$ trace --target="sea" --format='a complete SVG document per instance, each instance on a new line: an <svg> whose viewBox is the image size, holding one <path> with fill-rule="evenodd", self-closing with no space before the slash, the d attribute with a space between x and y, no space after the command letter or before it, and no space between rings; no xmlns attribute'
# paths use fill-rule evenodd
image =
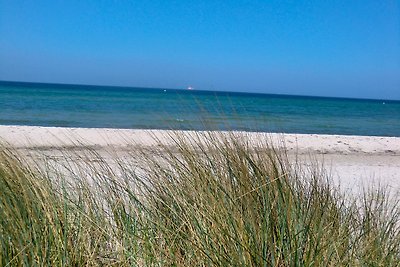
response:
<svg viewBox="0 0 400 267"><path fill-rule="evenodd" d="M163 88L142 88L75 85L10 82L0 82L0 125L18 125L66 127L147 129L208 130L233 130L290 133L389 136L400 137L400 101L302 96L231 92L191 90L182 90Z"/></svg>

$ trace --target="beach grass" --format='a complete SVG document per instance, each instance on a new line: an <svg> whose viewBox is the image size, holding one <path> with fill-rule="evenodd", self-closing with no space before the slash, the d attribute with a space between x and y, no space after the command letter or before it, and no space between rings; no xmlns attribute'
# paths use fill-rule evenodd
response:
<svg viewBox="0 0 400 267"><path fill-rule="evenodd" d="M285 149L272 146L270 140L260 140L261 145L255 150L243 136L239 138L233 132L227 135L207 132L189 134L171 133L174 145L169 147L159 140L158 146L151 151L138 148L123 157L112 156L112 162L89 147L78 152L61 151L62 160L57 163L47 159L39 161L19 155L15 150L6 146L0 148L0 266L400 266L400 195L386 187L368 187L359 195L347 194L334 185L322 166L315 161L307 170L289 159Z"/></svg>

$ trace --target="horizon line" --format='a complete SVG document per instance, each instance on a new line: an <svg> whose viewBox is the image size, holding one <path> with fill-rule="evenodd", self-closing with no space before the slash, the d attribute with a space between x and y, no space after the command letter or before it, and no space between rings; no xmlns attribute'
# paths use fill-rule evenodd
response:
<svg viewBox="0 0 400 267"><path fill-rule="evenodd" d="M292 96L296 97L317 98L343 99L354 100L361 100L384 101L388 101L399 102L400 99L393 99L375 98L355 97L333 96L314 95L298 94L272 93L256 92L234 91L221 90L201 89L196 89L196 88L189 90L186 88L177 88L155 87L132 86L116 85L108 85L88 84L68 83L48 82L26 81L20 81L0 80L0 83L29 84L53 85L60 86L71 86L94 87L114 88L137 89L147 89L152 90L156 89L163 90L176 90L186 92L209 92L241 94L266 95L284 96L287 97Z"/></svg>

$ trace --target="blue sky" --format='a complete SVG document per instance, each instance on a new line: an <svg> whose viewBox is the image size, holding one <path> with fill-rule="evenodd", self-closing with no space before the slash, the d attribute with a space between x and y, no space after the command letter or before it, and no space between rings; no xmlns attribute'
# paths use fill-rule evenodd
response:
<svg viewBox="0 0 400 267"><path fill-rule="evenodd" d="M348 97L400 99L400 1L386 0L320 1L222 1L162 0L140 1L108 0L77 1L39 0L33 1L11 0L0 0L0 80L150 87L173 88L184 88L191 85L198 89Z"/></svg>

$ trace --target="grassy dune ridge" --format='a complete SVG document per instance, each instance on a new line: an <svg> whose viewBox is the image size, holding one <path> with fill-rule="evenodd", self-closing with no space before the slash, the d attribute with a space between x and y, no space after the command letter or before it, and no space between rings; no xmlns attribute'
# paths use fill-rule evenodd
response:
<svg viewBox="0 0 400 267"><path fill-rule="evenodd" d="M400 266L400 200L398 192L390 192L389 188L369 188L360 195L346 195L334 186L322 167L315 163L308 170L289 160L284 149L275 149L268 140L262 140L262 147L255 150L243 136L239 138L234 133L226 135L208 132L189 135L173 133L174 149L154 137L158 144L158 150L137 149L124 158L114 157L112 163L90 148L80 152L62 151L64 156L61 165L48 160L35 163L35 159L23 157L6 145L0 148L0 265L5 266L82 266L331 266Z"/></svg>

